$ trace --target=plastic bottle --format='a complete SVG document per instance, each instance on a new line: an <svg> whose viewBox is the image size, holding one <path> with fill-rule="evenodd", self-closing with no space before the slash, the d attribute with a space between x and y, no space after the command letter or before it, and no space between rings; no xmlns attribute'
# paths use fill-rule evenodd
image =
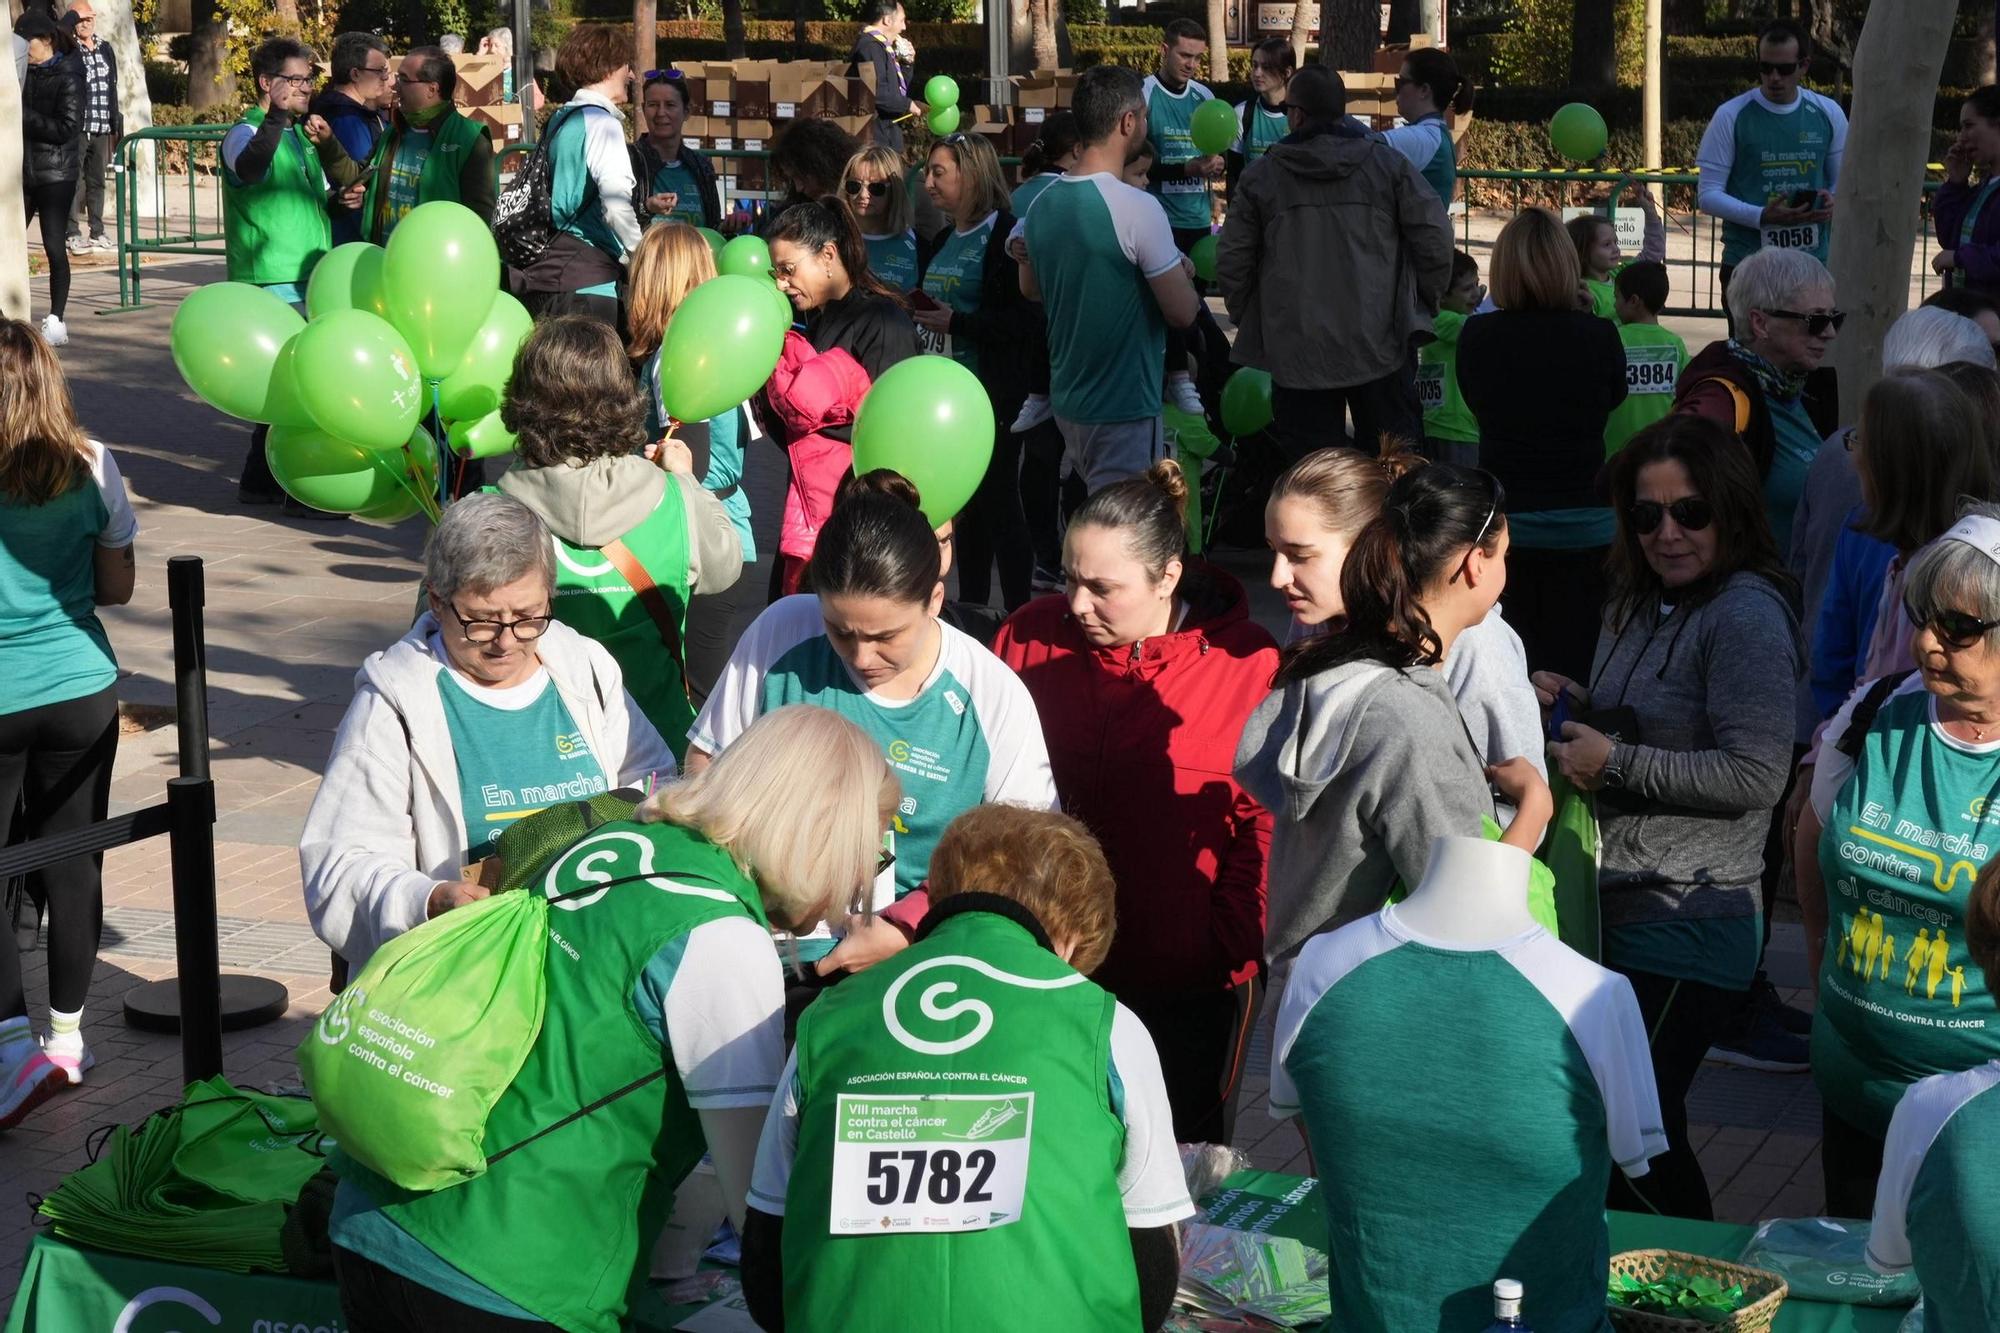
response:
<svg viewBox="0 0 2000 1333"><path fill-rule="evenodd" d="M1503 1278L1495 1281L1492 1288L1494 1301L1494 1319L1483 1333L1533 1333L1521 1314L1523 1295L1522 1283L1513 1279Z"/></svg>

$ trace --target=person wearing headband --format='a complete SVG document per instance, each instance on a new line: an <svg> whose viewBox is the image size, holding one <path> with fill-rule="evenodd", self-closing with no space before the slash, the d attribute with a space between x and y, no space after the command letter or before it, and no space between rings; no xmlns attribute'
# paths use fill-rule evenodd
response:
<svg viewBox="0 0 2000 1333"><path fill-rule="evenodd" d="M1978 500L1965 506L1955 524L1915 556L1902 586L1902 609L1914 632L1912 672L1863 685L1845 704L1824 733L1808 810L1802 814L1793 845L1798 895L1818 997L1812 1040L1813 1072L1824 1108L1822 1159L1829 1216L1869 1216L1892 1114L1908 1087L1927 1076L1967 1070L2000 1056L2000 1023L1987 973L1968 952L1967 926L1975 879L2000 845L2000 570L2000 505Z"/></svg>

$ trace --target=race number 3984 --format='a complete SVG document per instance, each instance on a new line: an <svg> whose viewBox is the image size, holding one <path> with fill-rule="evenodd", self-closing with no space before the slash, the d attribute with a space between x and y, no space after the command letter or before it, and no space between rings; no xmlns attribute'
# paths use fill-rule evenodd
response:
<svg viewBox="0 0 2000 1333"><path fill-rule="evenodd" d="M829 1231L837 1235L972 1231L1004 1225L1019 1220L1025 1195L1034 1094L1024 1092L1009 1096L837 1096Z"/></svg>

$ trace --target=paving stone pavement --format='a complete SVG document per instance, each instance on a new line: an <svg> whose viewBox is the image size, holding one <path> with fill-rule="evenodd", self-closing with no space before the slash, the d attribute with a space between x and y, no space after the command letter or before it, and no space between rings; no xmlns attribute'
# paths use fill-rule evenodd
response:
<svg viewBox="0 0 2000 1333"><path fill-rule="evenodd" d="M205 559L212 769L218 787L217 874L224 964L282 980L292 1000L281 1022L225 1036L225 1074L246 1087L296 1087L295 1045L328 1000L325 949L311 937L302 902L295 843L361 659L407 629L414 604L424 526L414 520L395 527L301 519L236 502L236 480L249 428L212 412L181 385L167 350L172 311L192 287L222 278L220 263L193 259L147 266L145 309L115 315L116 276L103 269L79 269L70 304L71 343L61 354L83 423L118 456L141 526L139 587L131 605L103 613L122 668L121 695L137 721L167 724L122 738L113 785L114 812L157 803L178 766L165 558L188 553ZM172 975L171 885L164 839L109 852L105 860L106 935L86 1014L86 1034L100 1062L83 1087L53 1101L0 1141L0 1293L13 1291L33 1228L30 1202L86 1161L85 1140L100 1125L134 1121L177 1100L182 1082L178 1041L125 1027L120 997L135 984ZM1720 1215L1735 1222L1818 1210L1818 1104L1809 1078L1705 1067L1690 1103L1696 1139ZM1295 1126L1268 1118L1269 1011L1246 1083L1236 1142L1261 1167L1303 1172L1307 1163ZM1779 925L1774 936L1772 975L1796 1004L1805 978L1796 925ZM1251 589L1257 616L1275 628L1285 620L1257 553L1224 556ZM47 997L43 954L25 957L30 1004L39 1021ZM46 307L46 281L36 281L37 310Z"/></svg>

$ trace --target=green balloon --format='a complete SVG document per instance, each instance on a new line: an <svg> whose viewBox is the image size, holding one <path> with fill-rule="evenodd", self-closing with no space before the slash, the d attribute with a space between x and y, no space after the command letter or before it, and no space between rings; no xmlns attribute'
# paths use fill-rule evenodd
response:
<svg viewBox="0 0 2000 1333"><path fill-rule="evenodd" d="M453 421L449 428L448 441L454 451L471 458L494 457L513 453L518 439L504 425L498 410L476 419Z"/></svg>
<svg viewBox="0 0 2000 1333"><path fill-rule="evenodd" d="M776 308L783 322L783 327L790 330L798 320L798 316L788 296L773 284L770 288L777 298Z"/></svg>
<svg viewBox="0 0 2000 1333"><path fill-rule="evenodd" d="M1214 281L1216 277L1217 252L1218 242L1213 234L1199 238L1190 249L1189 256L1197 276L1204 281Z"/></svg>
<svg viewBox="0 0 2000 1333"><path fill-rule="evenodd" d="M308 318L315 318L343 309L361 309L387 319L389 313L383 271L386 253L382 247L364 242L350 242L336 247L323 256L313 269L308 285L306 300Z"/></svg>
<svg viewBox="0 0 2000 1333"><path fill-rule="evenodd" d="M1191 118L1189 134L1195 148L1202 155L1220 155L1232 146L1240 132L1240 127L1232 107L1220 98L1212 98L1202 102L1195 110Z"/></svg>
<svg viewBox="0 0 2000 1333"><path fill-rule="evenodd" d="M782 349L787 325L780 322L765 279L726 274L698 285L679 306L669 324L660 357L659 377L665 409L677 422L705 421L749 399L770 378Z"/></svg>
<svg viewBox="0 0 2000 1333"><path fill-rule="evenodd" d="M225 282L201 287L184 300L171 320L170 343L174 362L185 382L201 399L229 416L269 423L289 418L286 394L272 385L281 348L305 327L305 321L288 303L259 287L247 283Z"/></svg>
<svg viewBox="0 0 2000 1333"><path fill-rule="evenodd" d="M857 475L884 467L900 473L918 488L924 515L934 528L953 518L970 499L989 466L996 432L991 400L973 372L948 357L926 355L904 360L884 371L863 400L852 430L854 471Z"/></svg>
<svg viewBox="0 0 2000 1333"><path fill-rule="evenodd" d="M280 348L272 373L267 401L267 419L270 423L294 426L312 426L313 420L300 395L296 369L296 354L303 331L294 335Z"/></svg>
<svg viewBox="0 0 2000 1333"><path fill-rule="evenodd" d="M316 427L339 439L378 450L396 450L409 438L430 401L409 344L386 320L360 310L345 310L312 321L298 336L293 356L299 398Z"/></svg>
<svg viewBox="0 0 2000 1333"><path fill-rule="evenodd" d="M948 75L940 74L930 78L925 85L923 99L933 110L956 107L960 97L960 90L955 80Z"/></svg>
<svg viewBox="0 0 2000 1333"><path fill-rule="evenodd" d="M381 508L404 492L398 478L403 469L403 458L340 439L314 427L272 426L267 438L266 453L272 473L287 494L313 508L342 514Z"/></svg>
<svg viewBox="0 0 2000 1333"><path fill-rule="evenodd" d="M1577 101L1561 107L1551 120L1549 129L1551 142L1556 151L1573 162L1586 163L1594 161L1603 155L1607 145L1608 133L1605 121L1597 108Z"/></svg>
<svg viewBox="0 0 2000 1333"><path fill-rule="evenodd" d="M770 249L764 239L755 235L745 234L728 241L717 255L717 266L719 273L767 279L772 265Z"/></svg>
<svg viewBox="0 0 2000 1333"><path fill-rule="evenodd" d="M1242 436L1253 434L1266 428L1273 420L1272 381L1269 372L1244 366L1235 371L1225 383L1221 398L1221 415L1224 426L1232 435Z"/></svg>
<svg viewBox="0 0 2000 1333"><path fill-rule="evenodd" d="M510 377L517 349L533 328L533 318L515 297L501 292L455 368L438 386L437 399L440 413L447 421L472 420L497 411Z"/></svg>
<svg viewBox="0 0 2000 1333"><path fill-rule="evenodd" d="M726 238L716 230L706 227L695 228L707 242L714 257L719 258L727 243Z"/></svg>
<svg viewBox="0 0 2000 1333"><path fill-rule="evenodd" d="M497 248L488 225L472 210L454 202L436 201L415 208L398 222L388 244L382 273L390 323L408 340L424 379L442 379L452 373L491 309L499 289L500 266Z"/></svg>
<svg viewBox="0 0 2000 1333"><path fill-rule="evenodd" d="M927 125L932 134L941 137L953 133L958 127L961 117L960 109L955 106L945 106L931 110L927 118Z"/></svg>

